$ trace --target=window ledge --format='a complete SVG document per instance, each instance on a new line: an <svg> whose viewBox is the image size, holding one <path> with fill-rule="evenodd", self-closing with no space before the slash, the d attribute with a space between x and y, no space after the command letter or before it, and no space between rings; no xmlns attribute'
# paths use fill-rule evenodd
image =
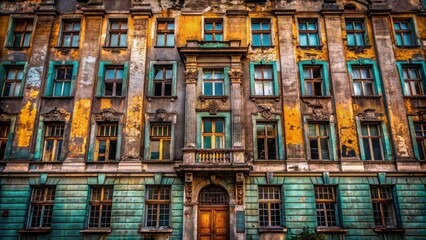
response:
<svg viewBox="0 0 426 240"><path fill-rule="evenodd" d="M96 96L97 99L104 99L102 98L109 99L124 99L127 97L125 96Z"/></svg>
<svg viewBox="0 0 426 240"><path fill-rule="evenodd" d="M280 96L276 95L251 95L250 97L252 101L256 101L256 99L272 99L276 101L277 103L280 99Z"/></svg>
<svg viewBox="0 0 426 240"><path fill-rule="evenodd" d="M269 164L282 164L283 162L283 160L282 159L278 159L272 160L273 159L264 160L260 159L256 159L255 158L254 163Z"/></svg>
<svg viewBox="0 0 426 240"><path fill-rule="evenodd" d="M424 95L413 95L411 96L405 96L402 98L406 99L410 99L421 100L426 100L426 96Z"/></svg>
<svg viewBox="0 0 426 240"><path fill-rule="evenodd" d="M21 99L24 97L22 96L0 96L0 99L12 99L10 100L15 99Z"/></svg>
<svg viewBox="0 0 426 240"><path fill-rule="evenodd" d="M399 45L395 44L395 47L403 49L412 49L419 48L422 46L418 45Z"/></svg>
<svg viewBox="0 0 426 240"><path fill-rule="evenodd" d="M297 47L303 50L315 49L316 50L322 50L323 46L324 45L312 46L305 46L297 45Z"/></svg>
<svg viewBox="0 0 426 240"><path fill-rule="evenodd" d="M25 233L38 234L49 233L51 230L51 228L30 228L28 229L22 229L17 231L20 233Z"/></svg>
<svg viewBox="0 0 426 240"><path fill-rule="evenodd" d="M266 49L275 48L276 46L275 45L267 46L259 46L251 45L252 48L259 49Z"/></svg>
<svg viewBox="0 0 426 240"><path fill-rule="evenodd" d="M39 160L36 160L28 162L31 164L41 164L39 165L48 164L61 164L64 162L62 161L47 161Z"/></svg>
<svg viewBox="0 0 426 240"><path fill-rule="evenodd" d="M111 233L112 231L112 229L108 228L91 229L89 229L91 228L87 229L80 230L80 233Z"/></svg>
<svg viewBox="0 0 426 240"><path fill-rule="evenodd" d="M347 49L351 51L361 51L365 49L369 49L372 48L372 45L355 46L353 45L347 45Z"/></svg>
<svg viewBox="0 0 426 240"><path fill-rule="evenodd" d="M176 47L174 46L154 46L154 48L171 48L171 49Z"/></svg>
<svg viewBox="0 0 426 240"><path fill-rule="evenodd" d="M393 164L396 162L393 160L361 160L366 164Z"/></svg>
<svg viewBox="0 0 426 240"><path fill-rule="evenodd" d="M318 233L344 233L349 232L347 231L349 230L338 227L318 227L317 230Z"/></svg>
<svg viewBox="0 0 426 240"><path fill-rule="evenodd" d="M339 164L340 162L341 161L327 160L320 160L314 159L312 160L308 160L308 163L315 164Z"/></svg>
<svg viewBox="0 0 426 240"><path fill-rule="evenodd" d="M73 96L42 96L42 98L47 99L72 99L75 97Z"/></svg>
<svg viewBox="0 0 426 240"><path fill-rule="evenodd" d="M355 99L360 99L373 100L377 100L382 98L382 96L380 95L353 95L351 96Z"/></svg>
<svg viewBox="0 0 426 240"><path fill-rule="evenodd" d="M379 233L390 233L403 234L405 231L405 229L397 228L389 228L383 227L385 228L376 228L375 227L374 232Z"/></svg>
<svg viewBox="0 0 426 240"><path fill-rule="evenodd" d="M287 233L288 229L284 227L262 227L264 228L259 228L258 231L260 233Z"/></svg>
<svg viewBox="0 0 426 240"><path fill-rule="evenodd" d="M6 46L4 47L10 50L14 50L19 51L26 50L30 48L30 46L14 47L16 46Z"/></svg>
<svg viewBox="0 0 426 240"><path fill-rule="evenodd" d="M332 96L301 96L302 99L332 99Z"/></svg>
<svg viewBox="0 0 426 240"><path fill-rule="evenodd" d="M170 164L175 162L172 160L144 160L141 162L149 164Z"/></svg>
<svg viewBox="0 0 426 240"><path fill-rule="evenodd" d="M113 50L126 50L129 48L126 46L103 46L104 49Z"/></svg>
<svg viewBox="0 0 426 240"><path fill-rule="evenodd" d="M177 96L147 96L146 99L147 97L147 101L149 101L149 102L153 100L151 99L170 99L171 102L174 102L177 98Z"/></svg>
<svg viewBox="0 0 426 240"><path fill-rule="evenodd" d="M93 161L86 161L86 164L117 164L121 161L95 161L91 160Z"/></svg>
<svg viewBox="0 0 426 240"><path fill-rule="evenodd" d="M173 231L173 229L166 227L162 227L158 228L140 228L139 231L141 233L172 233Z"/></svg>
<svg viewBox="0 0 426 240"><path fill-rule="evenodd" d="M199 97L202 102L203 102L207 99L220 99L224 102L226 102L228 98L228 96L212 96L206 95L202 95Z"/></svg>
<svg viewBox="0 0 426 240"><path fill-rule="evenodd" d="M71 47L63 46L56 46L53 48L60 50L66 50L79 49L80 47L79 46L75 47L69 46Z"/></svg>

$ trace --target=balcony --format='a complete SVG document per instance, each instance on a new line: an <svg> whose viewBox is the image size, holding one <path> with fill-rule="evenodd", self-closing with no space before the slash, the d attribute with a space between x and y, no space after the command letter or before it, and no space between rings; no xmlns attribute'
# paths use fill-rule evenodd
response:
<svg viewBox="0 0 426 240"><path fill-rule="evenodd" d="M196 153L195 159L196 157L196 163L207 164L229 164L231 163L232 151L231 149L197 149L195 155Z"/></svg>

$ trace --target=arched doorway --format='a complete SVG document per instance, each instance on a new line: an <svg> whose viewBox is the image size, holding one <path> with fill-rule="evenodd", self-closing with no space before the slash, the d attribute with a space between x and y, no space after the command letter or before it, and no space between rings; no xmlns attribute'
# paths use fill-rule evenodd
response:
<svg viewBox="0 0 426 240"><path fill-rule="evenodd" d="M198 223L197 240L229 240L229 197L227 191L222 187L215 185L210 185L205 187L200 191L198 199L199 206L198 207Z"/></svg>

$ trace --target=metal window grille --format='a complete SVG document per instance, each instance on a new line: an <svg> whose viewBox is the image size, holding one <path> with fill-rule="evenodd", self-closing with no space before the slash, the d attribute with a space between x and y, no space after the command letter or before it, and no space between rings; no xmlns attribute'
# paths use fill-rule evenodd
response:
<svg viewBox="0 0 426 240"><path fill-rule="evenodd" d="M279 227L281 224L281 192L279 186L259 186L258 189L259 213L259 222L261 227Z"/></svg>
<svg viewBox="0 0 426 240"><path fill-rule="evenodd" d="M90 205L89 214L88 228L109 228L111 220L111 211L113 195L113 186L93 186L91 189L91 193L89 205Z"/></svg>
<svg viewBox="0 0 426 240"><path fill-rule="evenodd" d="M161 186L150 186L147 188L146 205L146 227L153 227L157 228L162 227L170 227L170 214L171 208L170 210L171 198L171 189L168 185L167 187Z"/></svg>
<svg viewBox="0 0 426 240"><path fill-rule="evenodd" d="M226 190L220 187L216 186L207 186L200 191L199 196L199 204L202 205L228 205L229 203L229 198L228 194Z"/></svg>

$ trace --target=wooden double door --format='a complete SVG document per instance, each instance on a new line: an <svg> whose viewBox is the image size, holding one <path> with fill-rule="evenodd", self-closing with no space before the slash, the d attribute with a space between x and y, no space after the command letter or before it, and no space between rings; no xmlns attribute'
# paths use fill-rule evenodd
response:
<svg viewBox="0 0 426 240"><path fill-rule="evenodd" d="M204 206L200 205L198 208L198 233L197 240L229 240L229 205L210 205Z"/></svg>

